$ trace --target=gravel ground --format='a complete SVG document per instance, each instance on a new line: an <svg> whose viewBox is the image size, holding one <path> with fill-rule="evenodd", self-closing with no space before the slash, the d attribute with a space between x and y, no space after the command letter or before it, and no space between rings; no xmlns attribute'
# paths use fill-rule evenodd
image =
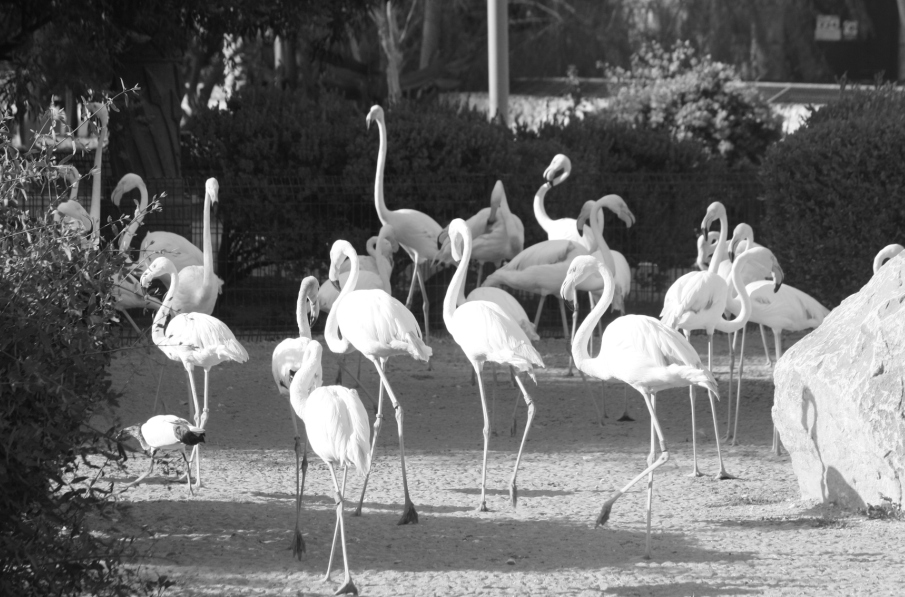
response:
<svg viewBox="0 0 905 597"><path fill-rule="evenodd" d="M505 383L498 394L488 467L488 513L478 513L483 420L477 390L469 381L470 367L451 339L433 338L433 369L400 356L391 360L389 377L405 410L406 452L410 490L420 516L418 525L396 526L403 505L395 421L388 417L381 433L362 517L351 516L362 482L352 473L347 487L346 528L352 575L362 595L828 595L900 595L905 564L900 523L801 501L788 455L776 458L770 452L773 383L756 333L748 335L746 374L738 445L723 448L726 467L738 479L716 481L717 461L709 403L701 391L697 400L698 454L703 477L692 478L692 430L687 389L659 394L658 411L672 459L655 473L652 560L644 560L646 482L639 483L616 503L609 522L596 530L593 524L604 499L645 467L649 441L649 417L637 392L627 389L633 422L619 422L625 385L606 385L607 420L599 427L579 377L566 377L566 346L563 340L544 340L537 345L548 367L538 375L537 412L519 474L519 501L516 510L509 505L508 485L527 411L518 410L518 436L510 437L507 423L517 391ZM220 365L211 373L211 410L202 469L204 487L192 498L177 478L181 465L159 466L148 482L121 494L120 530L139 534L137 567L150 579L162 573L175 583L165 595L330 595L342 579L339 553L331 582L323 583L335 519L329 470L315 455L311 460L302 518L307 553L300 563L288 551L294 522L292 427L286 400L277 394L270 373L270 356L276 342L248 343L249 363ZM113 364L113 386L124 394L117 415L121 424L134 424L162 412L188 416L185 373L153 347L120 353ZM718 406L721 429L725 428L728 361L725 339L719 338L714 368L725 399ZM129 480L148 465L140 454L108 478L116 482ZM376 395L377 374L365 360L361 380ZM337 359L325 349L324 376L331 379ZM693 337L696 347L705 355L704 336Z"/></svg>

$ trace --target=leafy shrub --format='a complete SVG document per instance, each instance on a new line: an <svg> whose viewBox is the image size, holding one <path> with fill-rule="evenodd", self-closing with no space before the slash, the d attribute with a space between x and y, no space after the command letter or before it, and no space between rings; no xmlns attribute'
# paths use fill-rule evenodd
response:
<svg viewBox="0 0 905 597"><path fill-rule="evenodd" d="M886 88L871 91L846 92L840 101L819 110L809 118L805 125L769 151L762 166L762 177L767 205L766 231L772 248L779 257L790 283L809 292L831 308L857 290L870 278L872 257L886 244L902 241L905 231L905 172L901 166L905 157L905 94Z"/></svg>
<svg viewBox="0 0 905 597"><path fill-rule="evenodd" d="M651 129L667 131L679 140L696 139L712 154L722 156L733 163L743 161L758 163L768 147L781 137L781 121L753 88L742 85L734 66L714 61L708 56L698 56L688 42L682 42L669 52L656 43L647 46L633 56L629 70L607 66L604 73L620 87L608 110L616 119Z"/></svg>
<svg viewBox="0 0 905 597"><path fill-rule="evenodd" d="M88 458L94 456L111 456L109 435L88 426L91 415L116 403L106 372L114 345L112 279L124 266L119 251L80 246L82 238L15 206L26 185L39 183L47 174L48 156L19 156L12 147L6 129L0 126L0 253L0 389L0 480L0 595L41 595L124 594L129 587L119 562L128 540L105 539L93 533L87 517L104 511L108 493L93 482L101 472Z"/></svg>

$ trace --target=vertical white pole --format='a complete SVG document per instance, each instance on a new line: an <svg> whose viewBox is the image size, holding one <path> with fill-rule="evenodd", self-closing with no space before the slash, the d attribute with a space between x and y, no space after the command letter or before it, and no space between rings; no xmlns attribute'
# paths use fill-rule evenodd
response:
<svg viewBox="0 0 905 597"><path fill-rule="evenodd" d="M489 118L494 119L497 115L508 125L509 67L508 34L508 0L487 0L488 20L488 65L489 87Z"/></svg>

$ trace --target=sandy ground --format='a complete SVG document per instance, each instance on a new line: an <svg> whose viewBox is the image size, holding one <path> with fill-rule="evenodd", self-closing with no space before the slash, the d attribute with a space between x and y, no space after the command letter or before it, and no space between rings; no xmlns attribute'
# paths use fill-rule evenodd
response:
<svg viewBox="0 0 905 597"><path fill-rule="evenodd" d="M538 409L518 478L519 500L516 510L509 505L508 486L527 410L518 410L518 436L510 437L507 427L516 390L504 384L498 397L488 465L488 513L478 513L483 419L477 389L469 383L469 365L450 339L433 338L433 370L404 357L391 360L390 379L404 407L408 477L420 524L396 526L403 504L395 420L388 418L380 436L362 517L351 516L362 482L352 473L347 487L346 528L353 578L362 595L881 595L900 595L905 568L901 524L801 501L789 458L770 455L772 379L756 334L748 334L746 373L738 446L722 448L727 469L739 478L717 482L716 446L708 401L701 391L697 400L698 454L703 477L692 478L692 430L687 389L660 393L657 407L672 457L655 475L652 560L644 560L646 483L641 482L617 502L607 525L595 529L594 521L605 498L644 468L649 447L649 417L638 393L627 390L635 422L618 422L624 385L606 386L606 424L599 428L579 378L565 376L566 346L563 340L543 340L538 347L547 364L534 393ZM276 342L248 343L249 363L219 365L211 374L211 411L202 468L204 487L192 498L176 479L182 465L160 466L148 482L122 493L119 530L139 534L137 565L149 579L163 573L176 583L166 595L329 595L341 584L341 556L331 582L322 584L335 520L331 481L326 466L312 454L302 518L307 553L300 563L289 552L294 520L294 461L288 404L276 391L270 372L270 356ZM142 422L154 413L188 414L184 372L154 347L120 353L113 366L114 387L124 394L117 415L124 424ZM728 380L726 342L720 338L714 368L725 396ZM108 480L125 482L147 467L145 457L128 460L126 472L112 471ZM361 380L376 394L376 373L365 361ZM325 378L334 376L336 358L325 349ZM725 429L725 399L718 406L721 429ZM704 336L695 336L694 343L704 355Z"/></svg>

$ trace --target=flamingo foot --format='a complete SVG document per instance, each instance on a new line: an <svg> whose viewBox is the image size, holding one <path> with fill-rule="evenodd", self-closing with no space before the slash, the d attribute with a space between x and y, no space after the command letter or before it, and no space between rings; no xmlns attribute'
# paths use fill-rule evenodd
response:
<svg viewBox="0 0 905 597"><path fill-rule="evenodd" d="M513 437L517 434L517 422L513 419L510 429L510 436Z"/></svg>
<svg viewBox="0 0 905 597"><path fill-rule="evenodd" d="M354 595L358 595L358 590L351 578L343 584L333 595L349 594Z"/></svg>
<svg viewBox="0 0 905 597"><path fill-rule="evenodd" d="M609 519L613 503L611 500L607 500L602 507L600 512L596 520L595 528L605 524Z"/></svg>
<svg viewBox="0 0 905 597"><path fill-rule="evenodd" d="M418 515L412 502L408 500L405 505L403 513L401 517L397 523L397 525L414 524L418 524Z"/></svg>
<svg viewBox="0 0 905 597"><path fill-rule="evenodd" d="M297 560L301 561L302 555L306 553L306 546L300 530L296 528L291 548L292 550L292 554Z"/></svg>
<svg viewBox="0 0 905 597"><path fill-rule="evenodd" d="M510 493L510 502L514 510L517 506L518 496L517 486L514 480L510 485L509 491Z"/></svg>
<svg viewBox="0 0 905 597"><path fill-rule="evenodd" d="M362 515L361 509L361 505L360 505L356 507L352 514L352 516L359 517Z"/></svg>
<svg viewBox="0 0 905 597"><path fill-rule="evenodd" d="M719 473L715 477L716 480L728 480L737 479L737 477L730 474L724 469L721 469Z"/></svg>
<svg viewBox="0 0 905 597"><path fill-rule="evenodd" d="M693 477L701 477L704 475L700 471L696 464L695 463L693 470L688 476Z"/></svg>
<svg viewBox="0 0 905 597"><path fill-rule="evenodd" d="M486 505L486 501L482 500L477 510L479 512L489 512L489 510Z"/></svg>
<svg viewBox="0 0 905 597"><path fill-rule="evenodd" d="M630 416L626 410L617 420L617 421L622 422L632 422L636 420Z"/></svg>

